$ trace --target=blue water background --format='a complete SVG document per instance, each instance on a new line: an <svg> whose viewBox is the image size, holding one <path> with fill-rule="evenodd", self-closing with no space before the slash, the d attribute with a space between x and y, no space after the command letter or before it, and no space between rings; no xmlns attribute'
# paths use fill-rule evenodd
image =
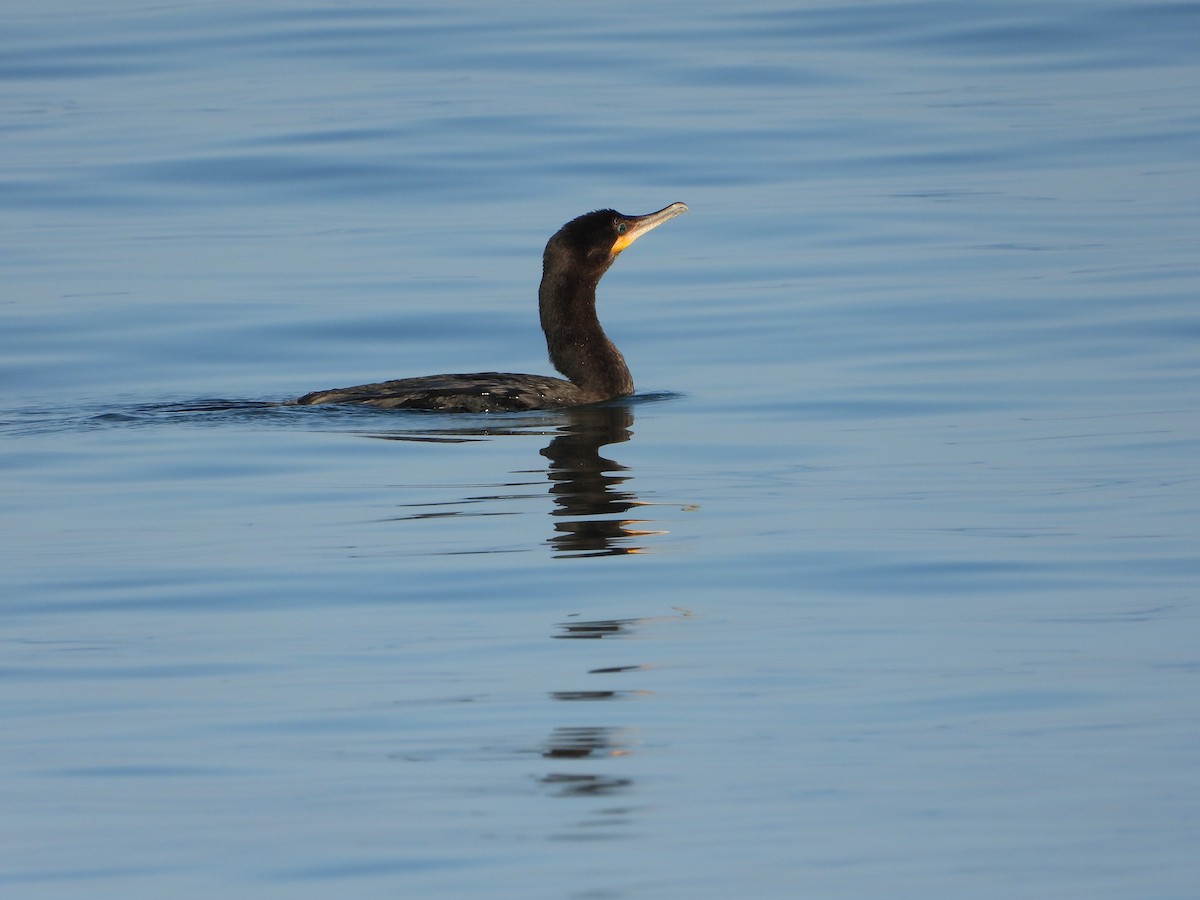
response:
<svg viewBox="0 0 1200 900"><path fill-rule="evenodd" d="M454 3L83 3L5 4L0 50L0 676L0 893L17 897L759 897L1194 898L1200 874L1200 58L1197 2ZM640 393L630 402L594 412L463 417L261 405L319 388L446 371L549 372L534 303L543 242L563 221L597 206L644 213L681 199L692 209L626 251L600 287L601 319L630 362Z"/></svg>

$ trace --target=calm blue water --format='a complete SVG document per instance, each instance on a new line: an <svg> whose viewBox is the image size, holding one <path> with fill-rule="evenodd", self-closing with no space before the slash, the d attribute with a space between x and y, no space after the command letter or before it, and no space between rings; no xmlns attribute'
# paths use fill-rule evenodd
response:
<svg viewBox="0 0 1200 900"><path fill-rule="evenodd" d="M0 618L0 894L24 897L1190 898L1200 877L1200 351L1200 4L1193 2L959 2L604 4L64 3L7 6L0 44L0 380ZM601 315L638 379L638 397L606 410L471 417L261 406L318 388L451 370L549 371L534 308L543 242L562 222L596 206L642 214L679 199L692 208L624 254L601 286Z"/></svg>

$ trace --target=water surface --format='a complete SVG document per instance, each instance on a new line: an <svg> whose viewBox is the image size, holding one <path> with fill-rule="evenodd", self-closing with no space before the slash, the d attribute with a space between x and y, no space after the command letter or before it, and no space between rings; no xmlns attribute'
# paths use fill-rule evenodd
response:
<svg viewBox="0 0 1200 900"><path fill-rule="evenodd" d="M0 49L0 379L9 391L0 409L3 753L0 884L18 896L359 897L1192 897L1197 879L1198 407L1200 128L1193 2L882 2L566 6L209 3L198 6L69 3L8 13ZM635 398L600 409L493 416L453 416L275 405L312 389L442 371L548 371L534 303L543 242L563 221L597 206L644 213L681 199L692 209L626 252L600 286L601 315L639 382Z"/></svg>

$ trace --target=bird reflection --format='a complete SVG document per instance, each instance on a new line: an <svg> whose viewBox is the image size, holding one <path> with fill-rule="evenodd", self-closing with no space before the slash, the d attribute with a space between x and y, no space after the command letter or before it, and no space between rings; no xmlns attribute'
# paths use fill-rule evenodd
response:
<svg viewBox="0 0 1200 900"><path fill-rule="evenodd" d="M632 732L628 729L600 726L557 726L543 745L542 757L559 762L570 760L590 760L627 756L631 751L627 737ZM593 772L550 772L538 780L558 797L590 797L603 796L631 790L634 784L632 778ZM550 695L554 700L569 702L607 701L631 697L647 692L609 689L605 690L583 690L553 691ZM581 632L595 628L607 635L625 631L638 620L621 621L590 621L557 626L561 629L571 629L576 624L581 626Z"/></svg>
<svg viewBox="0 0 1200 900"><path fill-rule="evenodd" d="M626 517L631 509L650 506L626 486L632 476L626 467L599 454L602 447L631 440L634 410L626 404L565 409L508 422L469 425L435 429L423 428L368 433L364 437L401 442L466 442L549 431L554 436L540 453L550 461L546 472L553 501L553 533L546 541L558 558L628 555L643 552L646 537L665 534L666 530L639 528L645 521ZM388 517L387 521L414 521L453 517L512 514L497 505L538 496L532 493L513 493L511 489L532 487L531 481L503 485L507 492L471 495L448 501L403 503L401 515ZM496 552L484 549L470 552Z"/></svg>
<svg viewBox="0 0 1200 900"><path fill-rule="evenodd" d="M630 756L633 751L635 729L606 726L561 726L554 729L541 748L541 757L563 764L564 768L576 768L569 761L585 760L588 769L602 760ZM646 625L687 620L693 615L691 611L676 606L672 615L619 619L581 620L557 623L554 638L626 639L633 636ZM634 778L597 772L558 771L545 774L539 778L540 784L552 790L555 797L582 797L632 791L635 785ZM550 691L551 700L570 703L646 699L653 696L647 689L603 689ZM650 671L652 665L632 665L586 668L587 675L614 675Z"/></svg>
<svg viewBox="0 0 1200 900"><path fill-rule="evenodd" d="M556 794L561 797L584 796L592 796L616 793L630 787L632 783L632 779L586 774L566 774L558 773L545 776L540 780L543 785L557 789Z"/></svg>
<svg viewBox="0 0 1200 900"><path fill-rule="evenodd" d="M604 620L561 623L557 626L564 633L553 635L557 639L599 639L627 635L640 620L636 619Z"/></svg>
<svg viewBox="0 0 1200 900"><path fill-rule="evenodd" d="M622 756L630 752L618 738L622 729L607 727L556 727L541 754L546 758L563 759L581 759L596 755L611 756Z"/></svg>
<svg viewBox="0 0 1200 900"><path fill-rule="evenodd" d="M578 407L567 412L567 422L558 429L559 433L541 453L550 461L548 476L551 482L551 495L556 505L554 529L556 533L548 541L558 555L579 557L633 554L641 550L639 538L661 532L636 529L637 520L612 518L644 505L633 492L622 488L629 479L626 467L599 454L600 447L628 441L632 435L633 411L628 405Z"/></svg>

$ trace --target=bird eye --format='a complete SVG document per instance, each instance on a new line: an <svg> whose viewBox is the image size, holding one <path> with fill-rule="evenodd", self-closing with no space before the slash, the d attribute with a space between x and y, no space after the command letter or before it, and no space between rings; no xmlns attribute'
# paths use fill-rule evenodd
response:
<svg viewBox="0 0 1200 900"><path fill-rule="evenodd" d="M621 235L625 234L627 230L627 225L623 222L617 224L616 229L617 233Z"/></svg>

